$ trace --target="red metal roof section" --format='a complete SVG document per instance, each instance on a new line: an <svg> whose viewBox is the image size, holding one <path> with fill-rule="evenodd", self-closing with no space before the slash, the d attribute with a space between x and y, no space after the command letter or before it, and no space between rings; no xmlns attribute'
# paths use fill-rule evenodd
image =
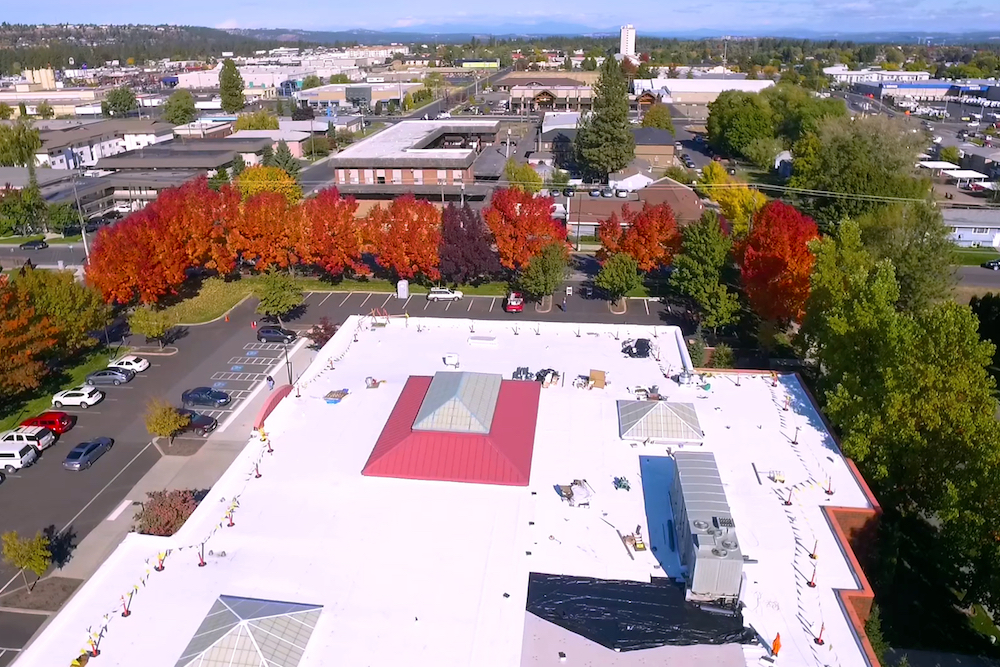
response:
<svg viewBox="0 0 1000 667"><path fill-rule="evenodd" d="M363 470L362 475L412 479L527 486L529 481L540 390L540 383L508 380L502 381L491 429L488 435L412 430L412 424L433 378L424 376L410 376Z"/></svg>

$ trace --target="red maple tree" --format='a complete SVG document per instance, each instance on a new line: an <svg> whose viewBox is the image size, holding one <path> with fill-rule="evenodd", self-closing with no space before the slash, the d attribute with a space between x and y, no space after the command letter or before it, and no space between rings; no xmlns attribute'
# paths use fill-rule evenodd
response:
<svg viewBox="0 0 1000 667"><path fill-rule="evenodd" d="M357 273L368 273L368 268L362 260L362 226L355 216L358 206L353 197L342 198L335 187L321 190L316 196L304 202L301 207L300 228L302 232L299 237L298 253L303 263L318 265L334 277L340 275L349 267Z"/></svg>
<svg viewBox="0 0 1000 667"><path fill-rule="evenodd" d="M17 289L13 284L6 283L0 287L0 396L13 397L23 391L38 387L47 371L42 356L58 342L58 329L48 318L38 314L28 293ZM6 402L0 398L0 404Z"/></svg>
<svg viewBox="0 0 1000 667"><path fill-rule="evenodd" d="M737 250L744 289L753 310L763 319L785 323L801 321L809 291L809 279L815 258L808 246L809 242L818 237L818 229L815 222L792 206L776 200L765 205L754 217L752 228Z"/></svg>
<svg viewBox="0 0 1000 667"><path fill-rule="evenodd" d="M666 204L651 205L644 203L643 208L634 213L626 204L622 209L622 220L614 213L607 219L600 222L598 229L598 236L602 243L602 248L597 255L602 262L615 253L624 253L636 260L641 271L650 271L669 264L680 247L681 239L672 209Z"/></svg>
<svg viewBox="0 0 1000 667"><path fill-rule="evenodd" d="M424 200L416 200L412 194L396 198L387 208L379 206L372 209L365 220L365 228L378 264L402 278L411 278L420 274L436 281L439 277L439 248L441 236L441 213L436 207Z"/></svg>
<svg viewBox="0 0 1000 667"><path fill-rule="evenodd" d="M178 187L163 191L154 204L156 214L169 224L172 240L180 245L170 249L185 253L188 262L192 265L217 270L221 273L229 273L235 266L235 256L228 246L225 219L221 214L223 194L208 187L207 178L203 176Z"/></svg>
<svg viewBox="0 0 1000 667"><path fill-rule="evenodd" d="M299 263L297 251L301 230L298 224L297 207L289 205L287 198L283 194L272 192L262 192L251 197L244 202L239 216L232 220L228 231L229 249L244 261L254 266L257 271L264 272L271 268L284 269Z"/></svg>
<svg viewBox="0 0 1000 667"><path fill-rule="evenodd" d="M564 242L566 238L566 228L552 217L553 197L536 197L519 189L500 189L495 191L489 205L483 212L483 217L494 237L502 266L515 271L526 265L546 246L554 242Z"/></svg>

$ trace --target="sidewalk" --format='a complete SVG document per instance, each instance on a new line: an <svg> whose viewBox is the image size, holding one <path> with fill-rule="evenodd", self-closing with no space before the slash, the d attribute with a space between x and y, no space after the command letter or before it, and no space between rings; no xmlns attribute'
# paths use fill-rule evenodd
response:
<svg viewBox="0 0 1000 667"><path fill-rule="evenodd" d="M254 422L270 393L262 382L235 415L221 422L218 430L207 439L197 453L188 457L164 455L130 491L118 509L86 536L73 552L70 560L64 567L52 572L52 576L86 579L93 575L131 530L134 515L148 491L180 489L209 490L243 450L252 431ZM304 346L291 353L290 357L297 376L306 370L316 355L315 351ZM284 359L279 368L270 373L276 377L283 375Z"/></svg>

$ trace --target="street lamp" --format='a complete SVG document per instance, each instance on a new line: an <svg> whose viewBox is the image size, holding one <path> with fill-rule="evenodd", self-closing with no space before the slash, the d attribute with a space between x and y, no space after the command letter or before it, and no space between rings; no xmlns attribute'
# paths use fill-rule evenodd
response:
<svg viewBox="0 0 1000 667"><path fill-rule="evenodd" d="M284 352L289 385L293 385L293 379L292 366L288 354L287 341L284 344Z"/></svg>

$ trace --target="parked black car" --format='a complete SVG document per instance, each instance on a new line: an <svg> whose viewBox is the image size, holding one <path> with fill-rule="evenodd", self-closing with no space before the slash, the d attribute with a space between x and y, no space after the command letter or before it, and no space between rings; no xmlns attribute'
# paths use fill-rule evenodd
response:
<svg viewBox="0 0 1000 667"><path fill-rule="evenodd" d="M290 344L296 340L296 332L277 326L263 326L258 331L257 336L258 342L272 342Z"/></svg>
<svg viewBox="0 0 1000 667"><path fill-rule="evenodd" d="M88 385L111 384L117 386L131 381L135 376L135 371L125 368L113 368L109 367L101 370L90 373L84 381Z"/></svg>
<svg viewBox="0 0 1000 667"><path fill-rule="evenodd" d="M197 405L215 407L221 407L229 404L231 400L230 396L225 392L212 389L208 387L199 387L186 391L182 395L182 404L185 406L192 406Z"/></svg>
<svg viewBox="0 0 1000 667"><path fill-rule="evenodd" d="M567 187L562 190L562 195L566 197L573 197L576 193L576 189L572 187Z"/></svg>
<svg viewBox="0 0 1000 667"><path fill-rule="evenodd" d="M206 436L216 429L218 425L217 420L207 415L204 415L188 409L179 409L178 412L189 417L189 423L180 429L180 433L192 433L202 436Z"/></svg>
<svg viewBox="0 0 1000 667"><path fill-rule="evenodd" d="M79 444L69 451L62 465L66 470L79 471L89 468L95 461L112 448L114 442L112 438L106 437L98 437L93 439Z"/></svg>
<svg viewBox="0 0 1000 667"><path fill-rule="evenodd" d="M49 247L49 244L43 240L39 239L35 239L20 244L19 247L21 249L34 250L39 250L44 249Z"/></svg>
<svg viewBox="0 0 1000 667"><path fill-rule="evenodd" d="M994 259L988 261L981 264L981 267L989 269L996 271L1000 270L1000 259Z"/></svg>
<svg viewBox="0 0 1000 667"><path fill-rule="evenodd" d="M626 340L622 347L622 353L633 358L645 358L650 356L651 345L648 339L641 338L634 340Z"/></svg>

